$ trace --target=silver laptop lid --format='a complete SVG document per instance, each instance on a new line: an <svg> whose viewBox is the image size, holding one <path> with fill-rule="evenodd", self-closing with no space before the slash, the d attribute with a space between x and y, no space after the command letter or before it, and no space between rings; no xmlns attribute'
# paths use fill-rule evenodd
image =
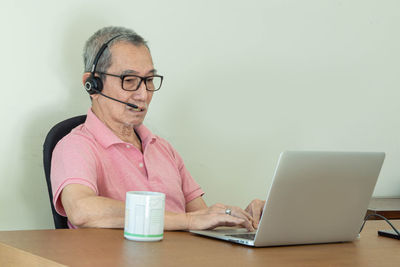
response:
<svg viewBox="0 0 400 267"><path fill-rule="evenodd" d="M267 246L351 241L357 237L384 160L385 154L381 152L334 152L312 151L288 151L281 154L267 198L266 204L254 244L256 246Z"/></svg>

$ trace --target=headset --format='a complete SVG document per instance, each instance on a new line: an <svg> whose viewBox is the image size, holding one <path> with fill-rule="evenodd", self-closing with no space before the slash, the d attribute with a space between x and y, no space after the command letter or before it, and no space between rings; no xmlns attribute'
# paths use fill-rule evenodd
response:
<svg viewBox="0 0 400 267"><path fill-rule="evenodd" d="M97 65L100 58L104 51L113 40L124 35L120 34L113 37L109 40L103 44L96 55L95 59L94 59L91 71L91 75L86 79L84 86L86 90L90 95L97 94L97 93L105 97L123 104L135 109L138 109L138 106L127 102L122 101L106 95L102 93L103 87L103 83L100 77L96 77L95 74Z"/></svg>
<svg viewBox="0 0 400 267"><path fill-rule="evenodd" d="M103 44L96 55L95 59L94 59L91 71L91 75L86 79L84 86L86 90L90 95L94 94L99 93L102 91L103 87L103 83L100 77L95 77L95 73L98 62L99 61L101 56L105 50L108 46L110 42L119 37L123 35L118 35L113 37L109 40Z"/></svg>

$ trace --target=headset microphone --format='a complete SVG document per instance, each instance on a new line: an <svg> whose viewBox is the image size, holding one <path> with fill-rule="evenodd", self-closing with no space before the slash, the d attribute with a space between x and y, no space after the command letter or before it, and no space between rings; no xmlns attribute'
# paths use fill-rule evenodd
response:
<svg viewBox="0 0 400 267"><path fill-rule="evenodd" d="M98 93L99 94L105 97L118 102L126 105L135 109L138 109L139 107L133 104L122 101L106 95L101 92L103 88L103 84L101 79L100 78L95 76L96 68L99 60L104 51L108 46L110 42L119 37L123 35L117 35L112 38L102 45L97 54L95 58L93 63L90 77L87 78L85 82L84 86L86 90L90 95Z"/></svg>
<svg viewBox="0 0 400 267"><path fill-rule="evenodd" d="M89 83L85 83L85 88L87 91L92 90L93 90L97 93L105 97L118 102L126 105L135 109L138 109L139 107L137 105L122 101L106 95L104 94L100 91L96 89L92 88L89 88L87 87L91 85Z"/></svg>

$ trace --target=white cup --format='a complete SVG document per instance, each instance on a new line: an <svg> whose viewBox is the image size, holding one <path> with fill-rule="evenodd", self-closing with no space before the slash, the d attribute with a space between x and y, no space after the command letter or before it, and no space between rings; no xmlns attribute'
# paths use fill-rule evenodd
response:
<svg viewBox="0 0 400 267"><path fill-rule="evenodd" d="M130 191L126 193L125 220L124 237L129 240L142 241L157 241L163 239L164 217L165 201L165 194L157 192L137 191Z"/></svg>

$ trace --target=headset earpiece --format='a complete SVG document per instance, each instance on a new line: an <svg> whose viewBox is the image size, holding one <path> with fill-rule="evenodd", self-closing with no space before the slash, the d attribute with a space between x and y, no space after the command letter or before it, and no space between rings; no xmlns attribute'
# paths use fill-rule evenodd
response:
<svg viewBox="0 0 400 267"><path fill-rule="evenodd" d="M86 79L84 86L86 90L90 95L95 94L101 92L103 88L103 84L101 79L92 75L90 77Z"/></svg>

